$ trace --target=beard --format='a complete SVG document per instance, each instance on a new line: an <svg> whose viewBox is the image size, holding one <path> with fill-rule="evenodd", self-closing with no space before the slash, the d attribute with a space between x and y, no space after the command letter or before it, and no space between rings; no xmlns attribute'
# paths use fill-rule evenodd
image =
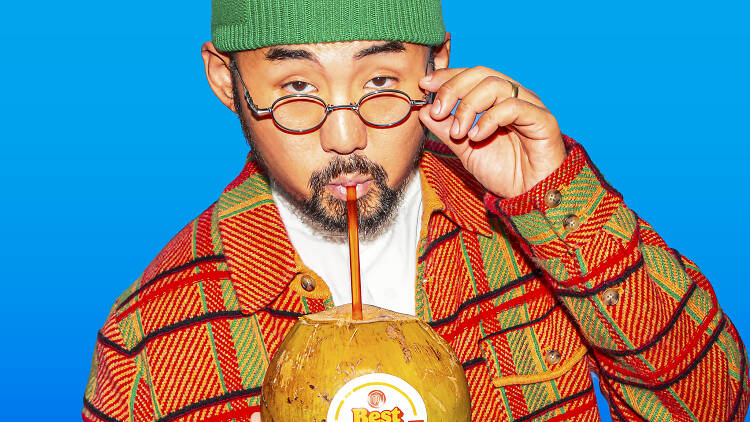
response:
<svg viewBox="0 0 750 422"><path fill-rule="evenodd" d="M335 197L325 189L331 181L342 174L353 174L371 176L372 183L368 192L357 201L359 221L359 236L361 240L371 240L377 237L387 229L400 206L404 191L414 174L423 153L425 135L420 140L420 144L411 162L411 168L407 176L394 188L387 186L388 175L382 166L359 154L335 157L323 168L312 173L308 181L308 186L312 192L311 198L300 198L287 191L269 169L256 145L253 131L239 106L239 102L235 102L235 109L240 121L243 134L254 155L256 162L268 178L273 190L278 193L291 205L294 212L310 227L332 241L346 241L348 226L346 208L346 202ZM243 98L234 86L236 99Z"/></svg>
<svg viewBox="0 0 750 422"><path fill-rule="evenodd" d="M373 179L369 191L357 201L359 224L359 233L362 240L370 240L376 237L387 228L400 204L405 188L412 176L407 177L394 189L387 185L388 177L382 166L361 155L353 154L345 157L336 157L323 168L312 173L308 182L312 194L309 199L296 198L276 183L275 187L292 206L305 223L330 238L346 239L348 224L346 209L346 202L335 197L325 188L333 179L343 174L367 175Z"/></svg>

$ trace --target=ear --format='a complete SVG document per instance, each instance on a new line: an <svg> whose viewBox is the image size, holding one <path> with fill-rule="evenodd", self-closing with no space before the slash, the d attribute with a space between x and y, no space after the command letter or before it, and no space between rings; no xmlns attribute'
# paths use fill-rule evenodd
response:
<svg viewBox="0 0 750 422"><path fill-rule="evenodd" d="M206 75L209 84L214 93L224 105L234 112L235 110L232 86L232 76L229 68L230 58L226 53L218 52L211 41L203 43L201 53L204 63Z"/></svg>
<svg viewBox="0 0 750 422"><path fill-rule="evenodd" d="M444 40L442 44L434 48L434 54L435 70L439 69L448 68L449 64L450 54L450 45L451 35L448 31L445 34Z"/></svg>

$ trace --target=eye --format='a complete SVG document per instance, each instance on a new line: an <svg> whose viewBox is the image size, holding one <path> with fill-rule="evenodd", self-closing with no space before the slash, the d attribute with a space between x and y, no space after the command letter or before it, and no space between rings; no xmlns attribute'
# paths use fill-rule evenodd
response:
<svg viewBox="0 0 750 422"><path fill-rule="evenodd" d="M314 91L315 87L311 84L306 82L300 81L292 81L282 85L282 89L283 88L295 94L307 94Z"/></svg>
<svg viewBox="0 0 750 422"><path fill-rule="evenodd" d="M380 89L392 87L398 80L396 77L379 76L369 80L365 87L368 88Z"/></svg>

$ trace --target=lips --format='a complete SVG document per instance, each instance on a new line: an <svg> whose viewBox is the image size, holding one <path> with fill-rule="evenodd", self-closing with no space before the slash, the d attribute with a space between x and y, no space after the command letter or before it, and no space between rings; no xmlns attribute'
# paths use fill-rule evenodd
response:
<svg viewBox="0 0 750 422"><path fill-rule="evenodd" d="M373 180L371 176L367 175L341 175L330 182L325 186L326 190L330 192L335 197L343 201L347 200L346 188L349 186L356 186L356 196L358 200L367 193L371 187Z"/></svg>

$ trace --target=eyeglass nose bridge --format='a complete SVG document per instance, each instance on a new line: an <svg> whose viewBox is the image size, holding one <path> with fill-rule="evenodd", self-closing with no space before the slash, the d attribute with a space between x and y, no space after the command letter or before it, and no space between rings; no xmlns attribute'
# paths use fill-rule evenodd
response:
<svg viewBox="0 0 750 422"><path fill-rule="evenodd" d="M361 120L367 122L359 112L360 107L359 103L353 103L351 102L347 105L339 105L327 104L324 117L322 121L316 126L316 128L321 126L325 121L328 117L329 113L333 111L342 109L346 109L354 111Z"/></svg>
<svg viewBox="0 0 750 422"><path fill-rule="evenodd" d="M338 105L328 104L326 107L326 114L330 113L332 111L342 109L349 109L358 112L359 110L359 103L351 103L351 102L347 105Z"/></svg>
<svg viewBox="0 0 750 422"><path fill-rule="evenodd" d="M285 127L286 130L297 133L305 132L316 129L323 125L327 119L330 112L341 109L349 109L355 111L360 119L364 120L359 111L359 103L351 103L347 105L340 105L326 104L322 99L318 99L325 105L325 111L322 119L315 126L308 129L300 130L290 129ZM311 96L309 97L319 98ZM269 108L272 109L273 107Z"/></svg>

